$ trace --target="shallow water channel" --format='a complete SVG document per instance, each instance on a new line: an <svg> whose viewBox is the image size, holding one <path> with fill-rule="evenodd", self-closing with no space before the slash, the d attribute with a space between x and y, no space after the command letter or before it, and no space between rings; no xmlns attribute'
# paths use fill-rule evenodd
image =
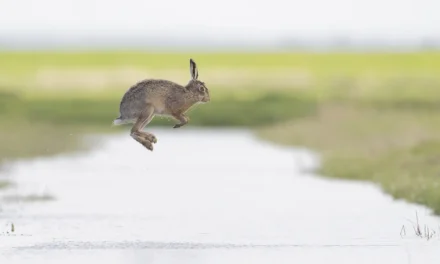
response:
<svg viewBox="0 0 440 264"><path fill-rule="evenodd" d="M259 140L250 132L242 130L199 130L187 128L179 130L153 129L158 139L154 152L147 151L126 133L114 135L92 136L86 139L98 144L92 151L66 154L53 157L12 162L7 173L16 183L16 187L1 192L2 208L0 215L0 263L95 263L99 260L103 263L292 263L297 260L301 263L438 263L440 259L440 219L430 216L430 209L394 200L372 184L328 179L312 173L320 161L308 150L276 146ZM415 236L411 221L416 222L416 211L423 233L425 225L437 233L429 240ZM54 200L26 202L11 202L7 197L30 196L54 196ZM14 233L7 234L10 224L14 223Z"/></svg>

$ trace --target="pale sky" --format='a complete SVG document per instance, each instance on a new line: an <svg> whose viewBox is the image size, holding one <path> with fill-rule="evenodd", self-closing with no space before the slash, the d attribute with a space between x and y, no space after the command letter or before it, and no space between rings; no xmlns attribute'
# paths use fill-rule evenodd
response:
<svg viewBox="0 0 440 264"><path fill-rule="evenodd" d="M426 36L440 37L440 0L267 0L223 0L219 1L199 0L63 0L0 0L0 39L46 36L77 41L82 37L93 36L115 36L123 39L123 36L135 36L148 38L154 36L172 37L176 39L186 39L209 38L220 41L267 42L286 37L321 37L344 35L354 38L383 38L396 41L411 40Z"/></svg>

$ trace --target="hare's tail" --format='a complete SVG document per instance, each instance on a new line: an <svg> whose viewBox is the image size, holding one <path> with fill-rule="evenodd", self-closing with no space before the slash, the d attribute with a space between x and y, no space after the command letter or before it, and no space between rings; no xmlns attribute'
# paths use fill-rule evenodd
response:
<svg viewBox="0 0 440 264"><path fill-rule="evenodd" d="M117 117L119 118L114 119L112 124L113 126L117 126L125 124L131 123L134 121L130 119L122 119L121 117Z"/></svg>

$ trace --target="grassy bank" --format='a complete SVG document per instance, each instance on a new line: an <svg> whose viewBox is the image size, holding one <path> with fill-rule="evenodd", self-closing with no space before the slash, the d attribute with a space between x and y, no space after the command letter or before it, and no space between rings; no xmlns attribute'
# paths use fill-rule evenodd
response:
<svg viewBox="0 0 440 264"><path fill-rule="evenodd" d="M344 104L321 105L317 115L292 122L287 122L259 130L259 134L264 138L283 144L304 146L318 151L322 156L322 166L320 173L326 176L346 179L374 181L386 192L397 198L429 206L434 209L436 214L440 214L440 118L439 111L386 108L382 109L356 105Z"/></svg>
<svg viewBox="0 0 440 264"><path fill-rule="evenodd" d="M157 54L131 52L109 53L0 53L0 117L3 121L0 142L0 154L4 158L50 154L68 150L77 145L76 136L86 131L107 130L114 131L122 128L110 128L111 121L117 116L117 109L122 93L138 80L146 78L166 78L185 84L189 79L188 58L193 57L199 66L199 75L211 91L212 103L192 109L190 125L205 126L243 126L255 128L262 137L278 143L305 146L320 152L323 158L322 175L338 178L373 181L395 197L427 205L440 214L439 158L440 144L440 53L430 52L391 54L352 54L348 53L298 54L293 53L261 54ZM155 119L151 125L171 126L172 120Z"/></svg>
<svg viewBox="0 0 440 264"><path fill-rule="evenodd" d="M227 94L217 97L210 103L196 106L189 111L191 118L191 125L204 126L255 126L271 124L297 117L307 115L314 111L316 104L315 99L299 93L276 92L268 94L263 94L249 98L241 99ZM53 98L30 97L30 98L16 96L12 94L0 96L0 100L3 110L0 116L22 118L37 123L50 123L54 125L71 125L110 126L113 120L119 116L119 103L123 92L117 97L101 98L97 96L60 96ZM157 118L152 121L152 125L171 125L176 121Z"/></svg>

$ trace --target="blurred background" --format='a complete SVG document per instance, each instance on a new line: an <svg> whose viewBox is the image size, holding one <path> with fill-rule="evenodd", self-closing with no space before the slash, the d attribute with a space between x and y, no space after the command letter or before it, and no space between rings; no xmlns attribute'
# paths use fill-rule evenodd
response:
<svg viewBox="0 0 440 264"><path fill-rule="evenodd" d="M189 81L189 58L194 58L199 68L199 76L210 90L212 101L191 111L189 127L245 127L253 130L262 138L278 144L307 147L322 154L321 174L331 177L372 181L381 185L385 191L396 197L427 205L440 212L439 170L440 132L440 2L433 0L345 0L273 1L227 0L220 1L180 0L149 1L133 0L118 1L114 0L15 0L0 2L0 166L5 166L9 160L52 155L89 147L79 144L83 134L112 133L124 131L130 127L111 127L112 120L117 117L120 98L129 87L140 80L148 78L164 78L183 84ZM156 118L150 125L171 127L175 121ZM9 184L4 180L0 185L5 187Z"/></svg>

